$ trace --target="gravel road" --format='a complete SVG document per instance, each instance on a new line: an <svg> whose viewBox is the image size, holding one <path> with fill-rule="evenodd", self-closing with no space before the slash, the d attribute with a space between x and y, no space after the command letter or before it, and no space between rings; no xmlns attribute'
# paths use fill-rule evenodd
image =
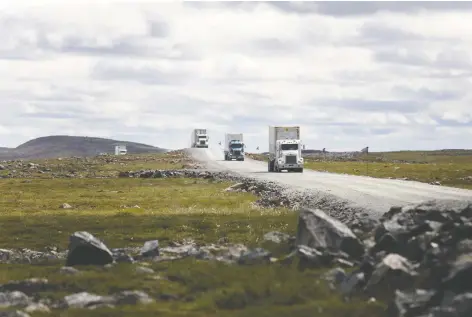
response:
<svg viewBox="0 0 472 317"><path fill-rule="evenodd" d="M246 177L275 182L298 191L307 191L314 192L319 196L324 194L330 197L334 197L348 204L350 208L366 210L372 216L377 217L387 211L391 206L422 202L426 200L437 199L472 200L472 190L468 190L427 184L413 181L395 180L321 172L306 170L302 173L267 173L267 163L253 160L246 158L245 162L229 161L224 161L223 151L217 147L207 149L187 149L196 161L204 162L209 170L231 171Z"/></svg>

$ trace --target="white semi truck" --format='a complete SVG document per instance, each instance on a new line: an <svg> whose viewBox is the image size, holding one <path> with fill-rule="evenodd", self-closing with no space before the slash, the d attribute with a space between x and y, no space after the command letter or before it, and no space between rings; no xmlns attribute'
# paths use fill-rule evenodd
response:
<svg viewBox="0 0 472 317"><path fill-rule="evenodd" d="M282 170L293 171L303 173L304 161L302 157L302 149L300 137L300 126L269 126L269 151L268 172L281 172Z"/></svg>
<svg viewBox="0 0 472 317"><path fill-rule="evenodd" d="M191 147L194 148L208 148L208 145L209 137L207 133L207 129L195 129L192 131L191 138Z"/></svg>
<svg viewBox="0 0 472 317"><path fill-rule="evenodd" d="M243 133L234 134L227 133L225 134L224 153L225 159L226 161L236 159L234 160L240 161L244 161L245 157L243 137Z"/></svg>

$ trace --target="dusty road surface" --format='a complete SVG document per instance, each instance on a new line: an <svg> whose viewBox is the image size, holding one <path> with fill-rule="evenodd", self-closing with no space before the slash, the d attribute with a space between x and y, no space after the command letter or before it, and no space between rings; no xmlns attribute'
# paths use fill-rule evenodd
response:
<svg viewBox="0 0 472 317"><path fill-rule="evenodd" d="M321 194L325 193L338 198L357 208L361 208L374 213L378 216L387 211L392 205L403 205L411 203L418 203L426 200L441 199L472 200L472 190L460 189L426 184L418 182L384 179L305 170L304 173L268 173L267 168L267 163L246 158L245 162L229 161L224 161L223 151L217 147L206 149L188 149L189 153L197 160L206 163L208 169L215 170L231 171L246 177L250 177L262 180L273 181L294 189L304 191L309 190Z"/></svg>

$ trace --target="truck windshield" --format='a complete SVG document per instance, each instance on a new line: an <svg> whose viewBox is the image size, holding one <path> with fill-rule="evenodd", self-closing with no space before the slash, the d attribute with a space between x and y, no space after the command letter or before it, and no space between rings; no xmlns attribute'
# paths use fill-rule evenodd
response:
<svg viewBox="0 0 472 317"><path fill-rule="evenodd" d="M281 150L284 151L289 151L298 150L298 144L282 144L281 146Z"/></svg>
<svg viewBox="0 0 472 317"><path fill-rule="evenodd" d="M198 138L200 139L204 139L207 137L204 135L199 135Z"/></svg>
<svg viewBox="0 0 472 317"><path fill-rule="evenodd" d="M231 144L230 147L232 149L237 149L242 148L242 145L240 144Z"/></svg>

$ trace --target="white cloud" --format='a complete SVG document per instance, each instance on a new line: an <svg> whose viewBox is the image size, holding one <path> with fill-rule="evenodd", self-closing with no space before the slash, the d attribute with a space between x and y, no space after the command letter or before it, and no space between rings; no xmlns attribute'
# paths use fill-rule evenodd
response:
<svg viewBox="0 0 472 317"><path fill-rule="evenodd" d="M215 144L223 137L224 132L246 132L248 147L253 151L257 145L266 150L268 124L301 124L304 140L310 148L359 149L367 145L373 150L461 147L469 147L472 131L472 62L468 53L472 48L472 25L466 23L472 16L469 6L458 10L447 6L420 5L429 9L417 10L407 4L392 8L381 3L354 3L340 7L336 2L299 4L295 6L285 3L199 3L163 2L135 4L120 4L107 1L61 5L57 2L40 6L10 5L6 8L0 0L2 11L0 15L0 110L0 146L16 146L31 138L53 134L68 134L110 137L151 144L168 148L187 147L191 128L207 127Z"/></svg>

